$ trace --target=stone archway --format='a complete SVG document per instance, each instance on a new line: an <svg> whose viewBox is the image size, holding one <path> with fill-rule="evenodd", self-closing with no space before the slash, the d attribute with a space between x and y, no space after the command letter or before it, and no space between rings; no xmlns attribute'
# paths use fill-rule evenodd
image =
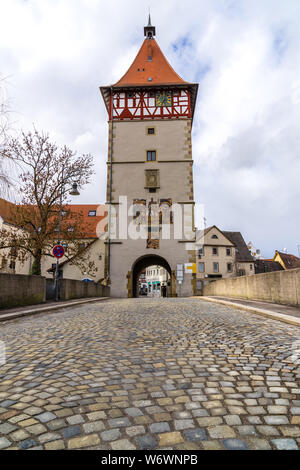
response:
<svg viewBox="0 0 300 470"><path fill-rule="evenodd" d="M150 266L155 265L161 266L167 270L170 276L171 280L172 288L173 293L173 287L174 281L173 283L174 274L171 270L171 268L169 264L163 257L156 255L149 254L141 257L136 260L132 267L131 276L131 297L137 297L137 288L139 276L143 270Z"/></svg>

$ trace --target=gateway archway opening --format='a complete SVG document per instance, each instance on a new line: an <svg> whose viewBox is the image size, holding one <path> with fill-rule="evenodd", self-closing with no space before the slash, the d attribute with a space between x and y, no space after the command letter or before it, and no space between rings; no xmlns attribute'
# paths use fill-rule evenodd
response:
<svg viewBox="0 0 300 470"><path fill-rule="evenodd" d="M147 255L138 259L133 266L132 271L132 297L140 297L149 296L153 297L168 296L172 296L172 272L169 263L163 258L157 255Z"/></svg>

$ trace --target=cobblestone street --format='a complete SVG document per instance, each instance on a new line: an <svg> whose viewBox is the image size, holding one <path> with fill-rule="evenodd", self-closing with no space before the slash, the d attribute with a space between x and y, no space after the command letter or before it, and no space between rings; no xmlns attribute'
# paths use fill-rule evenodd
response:
<svg viewBox="0 0 300 470"><path fill-rule="evenodd" d="M6 346L6 364L0 366L0 449L110 449L119 450L142 449L300 449L300 329L296 327L234 309L194 299L113 299L97 303L83 305L0 324L0 338Z"/></svg>

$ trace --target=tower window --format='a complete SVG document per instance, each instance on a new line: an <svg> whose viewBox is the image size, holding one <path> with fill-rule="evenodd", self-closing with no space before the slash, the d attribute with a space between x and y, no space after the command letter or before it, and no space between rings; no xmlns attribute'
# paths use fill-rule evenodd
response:
<svg viewBox="0 0 300 470"><path fill-rule="evenodd" d="M154 135L155 133L155 129L152 127L148 127L147 130L147 134L150 135Z"/></svg>
<svg viewBox="0 0 300 470"><path fill-rule="evenodd" d="M150 150L151 151L147 151L147 161L156 161L156 151Z"/></svg>

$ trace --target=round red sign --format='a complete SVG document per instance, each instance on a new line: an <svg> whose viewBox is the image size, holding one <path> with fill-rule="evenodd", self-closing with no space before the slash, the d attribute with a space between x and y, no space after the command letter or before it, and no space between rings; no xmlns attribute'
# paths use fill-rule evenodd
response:
<svg viewBox="0 0 300 470"><path fill-rule="evenodd" d="M53 248L52 252L54 256L54 257L58 258L62 258L64 255L65 251L63 246L61 245L55 245Z"/></svg>

